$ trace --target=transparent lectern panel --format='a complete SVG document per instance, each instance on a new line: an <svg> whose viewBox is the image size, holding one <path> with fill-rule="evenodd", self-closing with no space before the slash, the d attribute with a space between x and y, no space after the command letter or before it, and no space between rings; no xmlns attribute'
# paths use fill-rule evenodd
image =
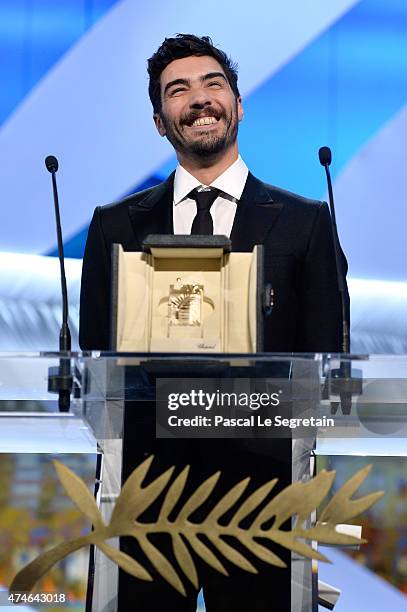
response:
<svg viewBox="0 0 407 612"><path fill-rule="evenodd" d="M71 399L71 412L59 413L57 395L48 391L48 379L51 368L58 368L60 364L59 356L50 354L1 354L0 359L0 529L3 543L7 543L0 555L0 580L3 588L7 588L17 573L31 560L57 543L76 538L92 529L89 520L76 508L61 484L55 468L55 459L80 476L94 495L98 477L97 471L99 452L96 439L91 429L81 415L79 399ZM64 563L54 567L35 587L34 594L44 593L45 603L53 601L56 609L65 609L69 606L84 611L88 586L89 548L84 548L66 558ZM32 610L45 610L40 598L31 602L29 606ZM0 590L0 605L8 605L8 590Z"/></svg>
<svg viewBox="0 0 407 612"><path fill-rule="evenodd" d="M387 456L407 456L407 356L370 355L361 357L353 357L340 361L333 359L329 360L326 381L329 394L321 403L320 412L326 416L334 418L334 426L319 429L317 439L317 454L322 455Z"/></svg>
<svg viewBox="0 0 407 612"><path fill-rule="evenodd" d="M373 491L382 490L386 493L379 502L353 521L362 528L362 536L368 542L360 547L343 547L339 551L323 547L321 552L334 562L332 567L318 562L318 578L342 590L339 602L347 611L357 606L352 596L355 580L358 585L358 597L363 599L366 609L407 609L407 579L404 570L405 556L404 537L407 527L407 410L407 356L370 355L361 357L351 357L341 362L332 358L328 361L327 374L329 394L321 403L321 408L326 415L334 417L335 427L318 430L316 447L318 471L323 469L334 470L336 474L331 496L356 472L370 465L371 469L364 483L352 497L356 498Z"/></svg>
<svg viewBox="0 0 407 612"><path fill-rule="evenodd" d="M101 456L101 467L98 485L97 501L104 523L109 523L113 509L121 490L122 478L123 427L126 391L126 366L118 355L101 356L97 353L75 356L75 370L80 380L80 400L79 409L83 419L91 429L97 441ZM118 567L96 547L93 551L93 564L89 584L87 612L115 612L117 605ZM109 546L119 549L119 538L109 539Z"/></svg>
<svg viewBox="0 0 407 612"><path fill-rule="evenodd" d="M388 474L388 465L377 464L375 457L396 462L402 472L405 465L400 463L407 452L406 438L407 416L407 357L357 356L341 358L329 355L125 354L94 353L69 355L74 386L69 413L59 413L56 394L48 393L49 367L59 367L61 356L57 354L0 355L0 477L9 492L1 503L0 516L10 516L22 511L37 520L39 508L46 523L40 539L34 541L37 553L65 536L55 526L65 521L71 503L57 482L52 460L57 458L83 477L96 498L104 520L108 521L121 488L123 448L130 435L143 436L147 425L157 424L157 437L201 438L199 444L212 451L202 456L210 458L213 448L223 446L226 438L237 440L250 456L257 455L261 464L267 466L267 479L275 476L270 451L280 437L286 439L291 447L291 481L308 480L316 471L314 456L318 454L319 468L337 469L339 479L373 461L372 473L376 474L371 490L377 489L379 475ZM235 392L270 392L276 387L283 392L276 410L267 414L271 424L231 434L224 425L204 436L168 425L169 414L181 416L183 409L170 410L168 404L158 406L156 420L155 407L157 393L179 392L187 385L197 385L204 390L209 381L220 392L231 380ZM91 611L115 610L117 602L117 567L96 550L88 593L93 594ZM309 612L315 608L317 599L316 574L310 561L292 554L291 573L292 612ZM83 581L75 603L81 610L88 559L73 555L69 560L69 574ZM222 418L240 418L261 413L252 405L240 405L223 414ZM25 562L24 548L13 548L13 564L4 585ZM394 480L392 497L396 500L404 492L403 483ZM392 509L392 520L397 522L396 532L402 521ZM43 512L55 504L55 516ZM90 525L72 522L83 530ZM380 514L380 521L389 520L390 511L385 518ZM339 462L343 459L349 462L346 468ZM379 507L368 518L373 519Z"/></svg>
<svg viewBox="0 0 407 612"><path fill-rule="evenodd" d="M320 400L321 358L305 355L295 359L291 356L225 355L198 356L194 354L107 354L102 356L87 357L83 356L78 358L83 380L83 410L94 431L98 431L97 438L104 451L104 465L109 464L107 474L118 474L118 469L111 469L115 459L112 450L123 433L125 441L131 427L133 432L144 432L146 423L155 423L154 405L158 383L164 379L169 380L179 389L180 382L191 385L211 381L214 385L222 380L232 382L234 389L242 394L249 392L257 396L261 391L270 393L281 382L281 389L289 394L281 404L280 417L292 417L297 413L312 411ZM274 443L263 426L253 433L248 430L236 436L249 456L257 456L262 465L268 465L267 479L271 479L276 475L271 450L276 443L275 438L284 437L290 449L291 477L289 481L310 478L314 469L310 454L314 444L314 430L291 441L292 431L287 426L285 433L274 435ZM117 569L105 556L96 552L96 560L92 610L115 610L117 590ZM291 590L292 610L298 612L310 612L312 604L312 569L310 561L293 554L291 568ZM101 506L104 517L107 521L121 487L108 480L105 469L101 489ZM124 430L120 429L124 412L128 413L124 420ZM209 449L213 449L212 441L206 440ZM174 463L178 470L177 459L174 455ZM120 456L116 445L116 460Z"/></svg>

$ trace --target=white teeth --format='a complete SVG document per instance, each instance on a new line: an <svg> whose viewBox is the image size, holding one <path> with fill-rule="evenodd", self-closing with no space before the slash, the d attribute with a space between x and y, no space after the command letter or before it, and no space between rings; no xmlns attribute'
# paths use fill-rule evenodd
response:
<svg viewBox="0 0 407 612"><path fill-rule="evenodd" d="M216 118L214 117L204 117L196 119L193 123L192 126L197 126L213 124L217 122Z"/></svg>

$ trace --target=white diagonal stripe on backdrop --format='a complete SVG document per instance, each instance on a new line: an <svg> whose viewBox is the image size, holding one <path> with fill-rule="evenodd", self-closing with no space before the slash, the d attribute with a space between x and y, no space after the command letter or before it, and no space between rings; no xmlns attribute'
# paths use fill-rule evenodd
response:
<svg viewBox="0 0 407 612"><path fill-rule="evenodd" d="M407 280L407 255L405 218L407 206L406 187L406 164L407 106L405 106L367 141L336 178L334 187L336 203L340 212L340 225L344 230L341 234L344 249L349 258L351 275L368 278L372 276L393 280Z"/></svg>

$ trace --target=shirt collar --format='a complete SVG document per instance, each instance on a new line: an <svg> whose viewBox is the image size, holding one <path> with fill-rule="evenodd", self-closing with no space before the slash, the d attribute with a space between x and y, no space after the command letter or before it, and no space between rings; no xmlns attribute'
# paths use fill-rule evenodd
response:
<svg viewBox="0 0 407 612"><path fill-rule="evenodd" d="M218 189L239 201L242 194L248 175L248 168L239 154L237 160L209 185ZM203 184L179 164L176 169L174 180L174 205L178 204L194 189Z"/></svg>

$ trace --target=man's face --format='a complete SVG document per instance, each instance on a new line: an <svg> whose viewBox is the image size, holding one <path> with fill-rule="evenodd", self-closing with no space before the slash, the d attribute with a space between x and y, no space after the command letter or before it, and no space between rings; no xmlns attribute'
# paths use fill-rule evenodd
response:
<svg viewBox="0 0 407 612"><path fill-rule="evenodd" d="M230 148L236 141L239 121L244 117L240 98L236 99L225 74L219 63L211 56L189 57L175 60L168 65L161 74L161 94L162 108L159 114L154 115L156 126L161 136L166 136L177 152L183 156L215 157Z"/></svg>

